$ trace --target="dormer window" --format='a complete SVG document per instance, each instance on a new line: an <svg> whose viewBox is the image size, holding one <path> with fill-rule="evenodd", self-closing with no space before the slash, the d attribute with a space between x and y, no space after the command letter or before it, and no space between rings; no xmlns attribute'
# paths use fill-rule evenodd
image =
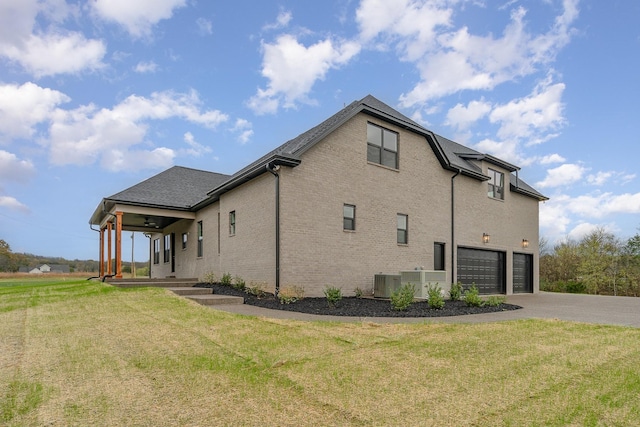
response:
<svg viewBox="0 0 640 427"><path fill-rule="evenodd" d="M488 184L488 196L495 199L504 200L504 173L488 168L488 174L490 178Z"/></svg>
<svg viewBox="0 0 640 427"><path fill-rule="evenodd" d="M387 129L368 123L367 126L367 160L372 163L375 163L395 169L398 169L398 134Z"/></svg>

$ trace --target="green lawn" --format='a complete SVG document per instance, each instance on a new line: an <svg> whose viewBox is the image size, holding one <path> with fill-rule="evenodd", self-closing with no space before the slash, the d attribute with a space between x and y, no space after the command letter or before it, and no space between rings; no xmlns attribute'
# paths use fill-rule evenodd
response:
<svg viewBox="0 0 640 427"><path fill-rule="evenodd" d="M469 325L456 324L384 325L373 324L311 323L238 316L200 306L162 289L118 289L102 283L85 281L23 282L0 280L0 426L171 426L240 425L257 426L358 425L516 426L559 425L627 426L640 424L640 329L533 320Z"/></svg>

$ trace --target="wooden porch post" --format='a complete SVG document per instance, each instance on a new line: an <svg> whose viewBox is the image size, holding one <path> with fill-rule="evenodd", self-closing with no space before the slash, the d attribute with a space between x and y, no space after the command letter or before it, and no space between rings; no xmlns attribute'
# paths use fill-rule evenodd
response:
<svg viewBox="0 0 640 427"><path fill-rule="evenodd" d="M105 229L101 227L100 230L100 236L99 240L100 240L99 262L99 275L100 277L104 276L105 272L104 263L104 233Z"/></svg>
<svg viewBox="0 0 640 427"><path fill-rule="evenodd" d="M107 264L107 275L112 275L112 226L111 222L108 222L107 225L107 257L108 255Z"/></svg>
<svg viewBox="0 0 640 427"><path fill-rule="evenodd" d="M115 278L122 278L122 220L123 212L119 211L115 212L116 218L116 273Z"/></svg>

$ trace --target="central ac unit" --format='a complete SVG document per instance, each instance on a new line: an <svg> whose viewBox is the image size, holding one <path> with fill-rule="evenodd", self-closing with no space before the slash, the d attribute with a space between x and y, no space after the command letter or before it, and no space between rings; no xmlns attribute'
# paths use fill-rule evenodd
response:
<svg viewBox="0 0 640 427"><path fill-rule="evenodd" d="M374 277L374 297L381 298L390 298L391 294L401 287L401 275L381 274L375 274Z"/></svg>
<svg viewBox="0 0 640 427"><path fill-rule="evenodd" d="M446 279L446 271L440 270L409 270L400 272L401 282L401 286L410 283L414 285L416 289L414 294L416 298L424 299L428 299L428 286L439 286L442 290L443 296L448 294L450 290L450 285Z"/></svg>

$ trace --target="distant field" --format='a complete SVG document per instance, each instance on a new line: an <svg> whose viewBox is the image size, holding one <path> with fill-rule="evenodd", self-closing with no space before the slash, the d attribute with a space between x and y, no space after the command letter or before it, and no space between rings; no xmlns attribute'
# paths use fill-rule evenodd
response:
<svg viewBox="0 0 640 427"><path fill-rule="evenodd" d="M96 281L51 279L48 283L38 279L0 280L0 426L201 426L214 425L285 426L368 425L401 426L434 425L440 426L639 425L640 414L640 329L536 320L483 324L448 324L394 325L304 322L245 317L212 310L157 288L119 289Z"/></svg>

